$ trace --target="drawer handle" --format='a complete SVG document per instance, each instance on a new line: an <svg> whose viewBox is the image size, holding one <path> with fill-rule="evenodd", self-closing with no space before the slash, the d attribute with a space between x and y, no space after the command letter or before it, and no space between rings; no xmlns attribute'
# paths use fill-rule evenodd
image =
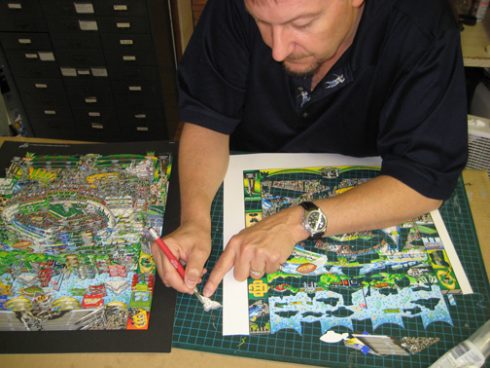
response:
<svg viewBox="0 0 490 368"><path fill-rule="evenodd" d="M98 31L98 26L96 21L91 21L79 20L79 26L80 30L85 31Z"/></svg>
<svg viewBox="0 0 490 368"><path fill-rule="evenodd" d="M42 61L55 61L55 57L53 52L38 52L39 58Z"/></svg>
<svg viewBox="0 0 490 368"><path fill-rule="evenodd" d="M66 77L75 77L77 76L77 72L75 68L61 67L61 74Z"/></svg>
<svg viewBox="0 0 490 368"><path fill-rule="evenodd" d="M131 62L136 61L136 56L134 55L123 55L122 59L124 60L122 61L129 61Z"/></svg>
<svg viewBox="0 0 490 368"><path fill-rule="evenodd" d="M91 123L91 127L94 129L102 130L104 129L104 125L100 123Z"/></svg>
<svg viewBox="0 0 490 368"><path fill-rule="evenodd" d="M32 44L32 40L29 38L20 38L16 41L18 41L18 43L23 45L28 44Z"/></svg>
<svg viewBox="0 0 490 368"><path fill-rule="evenodd" d="M84 98L85 103L89 104L93 103L97 103L97 97L93 96L88 97Z"/></svg>
<svg viewBox="0 0 490 368"><path fill-rule="evenodd" d="M95 77L108 77L108 72L106 68L105 68L99 67L101 68L91 68L92 74Z"/></svg>
<svg viewBox="0 0 490 368"><path fill-rule="evenodd" d="M113 10L116 11L128 11L128 6L124 4L114 4L113 6Z"/></svg>
<svg viewBox="0 0 490 368"><path fill-rule="evenodd" d="M131 23L129 22L116 22L116 27L120 29L127 29L131 28Z"/></svg>
<svg viewBox="0 0 490 368"><path fill-rule="evenodd" d="M25 53L25 58L28 59L38 59L38 54L36 53Z"/></svg>
<svg viewBox="0 0 490 368"><path fill-rule="evenodd" d="M128 90L133 92L138 91L142 91L142 86L138 86L134 85L136 86L130 86L129 85Z"/></svg>
<svg viewBox="0 0 490 368"><path fill-rule="evenodd" d="M77 74L80 75L86 76L91 74L89 69L77 69Z"/></svg>
<svg viewBox="0 0 490 368"><path fill-rule="evenodd" d="M149 130L150 129L146 126L137 126L136 129L136 131L141 132L148 132Z"/></svg>
<svg viewBox="0 0 490 368"><path fill-rule="evenodd" d="M74 2L73 5L74 3L75 10L77 14L91 14L95 13L93 4L91 3L80 3Z"/></svg>
<svg viewBox="0 0 490 368"><path fill-rule="evenodd" d="M55 115L57 114L56 110L44 110L44 114L47 115Z"/></svg>
<svg viewBox="0 0 490 368"><path fill-rule="evenodd" d="M48 87L48 85L44 83L35 83L34 86L35 88L40 89L47 89Z"/></svg>
<svg viewBox="0 0 490 368"><path fill-rule="evenodd" d="M13 3L8 3L7 5L8 9L17 10L23 9L22 8L22 4L20 3L15 3L11 2Z"/></svg>
<svg viewBox="0 0 490 368"><path fill-rule="evenodd" d="M129 46L129 45L133 45L134 43L135 42L131 39L120 39L119 41L120 45Z"/></svg>
<svg viewBox="0 0 490 368"><path fill-rule="evenodd" d="M136 114L133 116L137 119L146 119L147 115L145 114Z"/></svg>
<svg viewBox="0 0 490 368"><path fill-rule="evenodd" d="M88 112L88 116L91 117L100 117L101 115L101 113L99 112Z"/></svg>

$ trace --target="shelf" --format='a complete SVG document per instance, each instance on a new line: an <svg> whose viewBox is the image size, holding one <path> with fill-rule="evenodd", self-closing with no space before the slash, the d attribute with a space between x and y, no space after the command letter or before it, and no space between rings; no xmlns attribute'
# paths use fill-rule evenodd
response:
<svg viewBox="0 0 490 368"><path fill-rule="evenodd" d="M461 33L461 38L464 63L465 67L490 67L490 12L487 12L486 18L481 22L473 26L464 25L464 29Z"/></svg>

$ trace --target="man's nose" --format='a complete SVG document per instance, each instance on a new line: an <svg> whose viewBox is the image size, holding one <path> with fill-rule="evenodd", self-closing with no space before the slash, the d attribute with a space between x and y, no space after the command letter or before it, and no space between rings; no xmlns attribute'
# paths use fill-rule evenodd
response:
<svg viewBox="0 0 490 368"><path fill-rule="evenodd" d="M283 27L273 27L271 32L272 40L271 46L273 59L279 62L282 62L288 56L290 52L289 47L290 49L290 44L288 38L287 33Z"/></svg>

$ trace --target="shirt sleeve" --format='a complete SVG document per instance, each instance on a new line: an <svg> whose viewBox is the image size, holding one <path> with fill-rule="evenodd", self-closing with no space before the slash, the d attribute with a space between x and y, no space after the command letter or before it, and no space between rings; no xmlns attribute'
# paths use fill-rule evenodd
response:
<svg viewBox="0 0 490 368"><path fill-rule="evenodd" d="M431 45L418 55L415 61L411 58L411 65L406 65L401 71L388 100L381 113L378 137L378 149L383 160L381 173L395 177L425 196L437 199L448 199L455 187L459 176L467 161L468 134L464 70L460 46L459 31L450 29L435 37Z"/></svg>
<svg viewBox="0 0 490 368"><path fill-rule="evenodd" d="M231 133L240 122L243 108L249 62L249 33L251 26L251 18L245 10L242 0L209 0L206 5L196 28L187 47L178 71L179 108L181 121L190 122L227 134Z"/></svg>

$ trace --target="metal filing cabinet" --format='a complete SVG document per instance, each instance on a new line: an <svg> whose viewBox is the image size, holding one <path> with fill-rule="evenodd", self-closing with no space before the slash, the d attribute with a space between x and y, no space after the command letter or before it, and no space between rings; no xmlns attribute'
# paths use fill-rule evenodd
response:
<svg viewBox="0 0 490 368"><path fill-rule="evenodd" d="M120 141L166 139L174 133L177 126L177 120L174 53L167 0L0 0L0 42L6 58L8 68L27 116L33 136L83 140Z"/></svg>

